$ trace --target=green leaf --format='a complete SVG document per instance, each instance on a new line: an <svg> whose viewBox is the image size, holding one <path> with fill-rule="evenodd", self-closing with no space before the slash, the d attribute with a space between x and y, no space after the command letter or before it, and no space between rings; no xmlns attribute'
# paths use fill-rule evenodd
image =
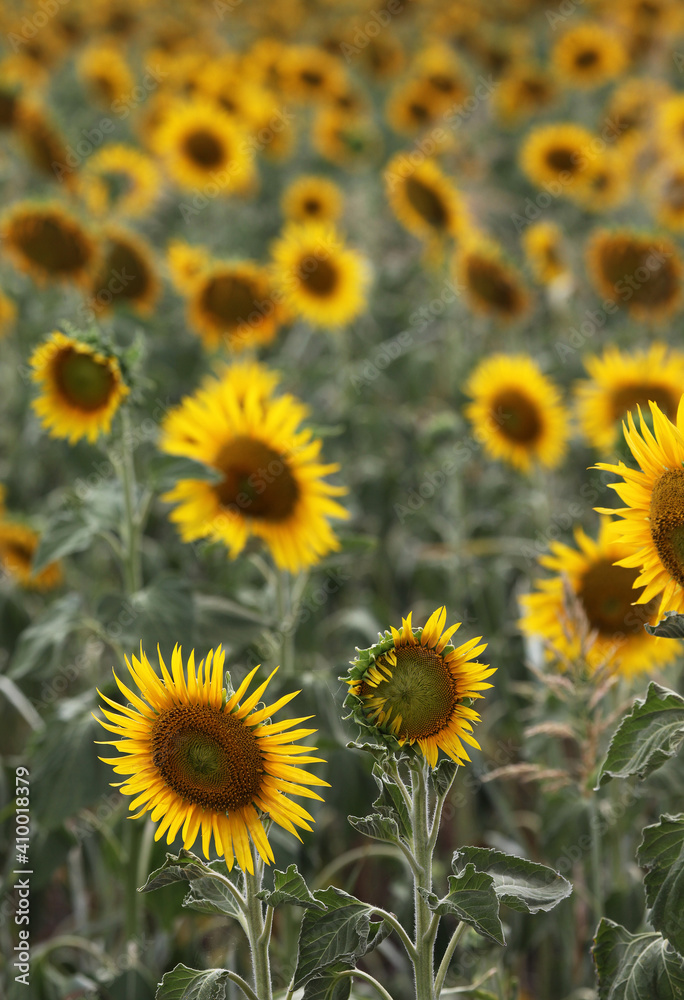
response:
<svg viewBox="0 0 684 1000"><path fill-rule="evenodd" d="M437 766L431 773L431 778L438 796L442 797L447 793L455 778L459 765L454 761L447 757L443 757Z"/></svg>
<svg viewBox="0 0 684 1000"><path fill-rule="evenodd" d="M182 902L182 906L204 913L219 914L229 916L242 921L242 913L234 896L224 881L226 876L220 879L215 877L202 877L191 881L189 890ZM211 862L210 867L217 863L224 867L224 862Z"/></svg>
<svg viewBox="0 0 684 1000"><path fill-rule="evenodd" d="M180 881L191 883L204 878L216 880L227 879L227 872L218 872L188 850L182 848L177 856L167 852L165 862L161 867L150 874L145 883L138 891L143 892L149 892ZM224 868L224 862L218 862Z"/></svg>
<svg viewBox="0 0 684 1000"><path fill-rule="evenodd" d="M637 853L637 861L647 872L644 880L647 903L650 910L650 922L680 953L684 953L684 812L677 815L663 815L657 824L646 827L643 831L643 839Z"/></svg>
<svg viewBox="0 0 684 1000"><path fill-rule="evenodd" d="M379 816L392 820L400 833L408 839L412 837L412 825L410 813L401 792L390 775L388 775L382 766L376 762L373 766L372 774L380 791L378 798L372 803L372 807Z"/></svg>
<svg viewBox="0 0 684 1000"><path fill-rule="evenodd" d="M214 467L205 464L190 458L163 454L157 454L150 460L147 472L149 481L155 490L162 492L170 490L181 480L197 480L218 483L222 478L222 473Z"/></svg>
<svg viewBox="0 0 684 1000"><path fill-rule="evenodd" d="M339 977L339 972L348 970L353 967L345 963L341 962L333 966L322 976L318 976L308 981L304 989L302 1000L349 1000L352 987L352 978L348 976Z"/></svg>
<svg viewBox="0 0 684 1000"><path fill-rule="evenodd" d="M325 910L325 905L317 900L310 891L304 879L298 871L296 864L291 864L285 872L274 870L274 891L263 890L258 894L268 905L275 908L283 904L296 905L307 909L311 908L321 910Z"/></svg>
<svg viewBox="0 0 684 1000"><path fill-rule="evenodd" d="M53 675L57 673L63 648L69 635L76 629L81 617L81 596L75 593L71 593L55 601L21 633L7 672L14 680L31 673L38 675Z"/></svg>
<svg viewBox="0 0 684 1000"><path fill-rule="evenodd" d="M142 640L143 648L152 653L159 642L163 655L170 658L174 646L177 642L187 652L194 647L194 609L192 585L186 577L169 573L162 573L146 588L133 595L130 600L134 617L134 627L136 638L136 647Z"/></svg>
<svg viewBox="0 0 684 1000"><path fill-rule="evenodd" d="M684 739L684 698L677 693L652 682L644 699L637 699L631 711L623 720L613 736L598 778L598 787L614 777L625 777L636 774L641 780L658 768L675 754Z"/></svg>
<svg viewBox="0 0 684 1000"><path fill-rule="evenodd" d="M376 840L396 844L400 841L398 825L393 818L376 814L372 814L365 817L348 816L348 821L353 828L362 834Z"/></svg>
<svg viewBox="0 0 684 1000"><path fill-rule="evenodd" d="M572 885L561 875L551 868L522 858L491 849L464 846L453 854L452 869L457 874L469 864L473 864L475 869L492 877L494 890L501 901L518 912L535 913L552 909L572 892Z"/></svg>
<svg viewBox="0 0 684 1000"><path fill-rule="evenodd" d="M229 978L226 970L216 969L201 971L192 969L182 964L178 964L174 969L164 975L157 989L156 1000L225 1000L227 986Z"/></svg>
<svg viewBox="0 0 684 1000"><path fill-rule="evenodd" d="M325 906L325 912L308 909L304 915L300 931L297 966L295 973L295 988L305 985L309 980L341 963L352 968L358 959L377 946L392 930L384 920L372 922L373 907L334 887L314 892L315 898Z"/></svg>
<svg viewBox="0 0 684 1000"><path fill-rule="evenodd" d="M598 975L599 1000L681 1000L684 996L684 962L660 934L650 933L632 934L621 926L603 917L599 925L592 951Z"/></svg>
<svg viewBox="0 0 684 1000"><path fill-rule="evenodd" d="M650 634L654 636L677 639L684 638L684 615L671 611L665 613L665 618L654 626L645 623L645 630Z"/></svg>
<svg viewBox="0 0 684 1000"><path fill-rule="evenodd" d="M85 551L91 545L94 538L100 531L117 529L121 516L121 499L118 484L106 483L87 489L87 498L80 502L75 502L55 513L42 533L32 563L34 572L38 572L50 563L73 553Z"/></svg>
<svg viewBox="0 0 684 1000"><path fill-rule="evenodd" d="M440 915L452 914L475 929L481 935L500 945L505 945L505 937L499 915L499 898L494 887L494 878L490 875L476 870L474 864L468 864L459 876L448 876L449 893L440 900L434 893L423 889L419 890L430 909Z"/></svg>

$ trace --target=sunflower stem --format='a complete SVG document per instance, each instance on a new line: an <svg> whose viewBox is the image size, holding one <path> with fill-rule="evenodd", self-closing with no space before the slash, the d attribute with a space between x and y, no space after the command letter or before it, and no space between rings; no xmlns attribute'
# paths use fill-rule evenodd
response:
<svg viewBox="0 0 684 1000"><path fill-rule="evenodd" d="M596 926L602 917L604 907L602 873L602 858L600 824L597 795L595 794L589 797L589 816L591 839L591 862L592 882L595 912L594 916Z"/></svg>
<svg viewBox="0 0 684 1000"><path fill-rule="evenodd" d="M451 960L458 944L466 929L467 925L461 920L456 927L448 944L439 966L435 980L435 993L437 1000L439 1000Z"/></svg>
<svg viewBox="0 0 684 1000"><path fill-rule="evenodd" d="M122 537L124 544L124 573L128 594L136 593L142 587L142 577L139 548L139 525L136 510L136 478L133 458L132 439L129 410L125 405L121 411L121 455L118 463L121 479L124 498L125 519L122 528Z"/></svg>
<svg viewBox="0 0 684 1000"><path fill-rule="evenodd" d="M253 860L254 874L244 871L247 909L247 928L251 951L256 995L261 1000L272 1000L272 993L269 950L272 913L265 920L262 901L257 897L262 885L263 863L250 840L250 848Z"/></svg>
<svg viewBox="0 0 684 1000"><path fill-rule="evenodd" d="M338 973L337 978L340 979L348 977L351 978L358 978L372 985L374 988L384 1000L393 1000L392 996L384 988L373 976L356 968L348 970L345 970Z"/></svg>
<svg viewBox="0 0 684 1000"><path fill-rule="evenodd" d="M428 791L426 771L427 762L422 759L412 761L411 810L413 837L413 851L418 870L414 877L415 937L416 956L414 962L416 1000L435 1000L434 987L434 944L436 929L432 924L432 914L421 894L420 889L432 891L432 856L428 820Z"/></svg>
<svg viewBox="0 0 684 1000"><path fill-rule="evenodd" d="M434 853L439 832L444 804L452 787L458 772L457 766L452 778L443 794L437 796L435 807L430 828L429 845L431 854Z"/></svg>

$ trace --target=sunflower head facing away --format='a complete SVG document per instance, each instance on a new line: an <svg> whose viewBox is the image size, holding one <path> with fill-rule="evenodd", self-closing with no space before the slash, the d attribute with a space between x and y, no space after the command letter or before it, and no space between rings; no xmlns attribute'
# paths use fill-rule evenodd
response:
<svg viewBox="0 0 684 1000"><path fill-rule="evenodd" d="M249 686L259 667L253 668L234 693L225 691L223 670L225 654L220 647L195 666L193 650L184 669L180 648L174 647L170 673L159 652L161 676L153 670L143 650L126 665L141 695L134 693L115 675L116 683L129 704L124 705L103 695L103 727L116 735L114 740L102 741L115 747L123 756L101 759L125 778L115 784L123 794L135 796L129 807L135 818L149 811L154 822L161 821L154 836L157 841L166 833L170 845L180 831L185 849L190 849L201 832L203 854L209 859L212 836L216 850L231 870L236 859L242 871L254 872L254 858L249 839L260 857L268 864L275 859L261 821L264 814L299 838L296 828L311 830L312 815L287 796L293 795L321 800L309 786L323 786L327 783L304 770L301 765L321 762L321 758L301 755L311 748L293 743L314 733L315 729L292 729L306 718L270 722L270 717L296 697L294 692L265 707L256 708L274 674L248 695Z"/></svg>
<svg viewBox="0 0 684 1000"><path fill-rule="evenodd" d="M639 407L640 430L636 426L632 413L628 413L625 439L640 469L634 470L621 461L617 465L598 462L596 467L621 476L622 482L610 484L626 506L617 510L598 508L602 513L619 515L621 519L610 526L616 541L624 545L626 554L617 565L640 570L633 587L643 589L635 594L634 601L640 605L654 601L655 613L661 615L666 611L684 612L684 395L679 403L675 421L670 421L655 402L649 402L653 428L652 432Z"/></svg>
<svg viewBox="0 0 684 1000"><path fill-rule="evenodd" d="M96 311L105 311L117 305L126 305L142 314L149 314L160 294L161 286L154 267L154 257L152 247L135 233L122 227L109 225L103 231L104 239L100 262L95 274L91 290L91 301Z"/></svg>
<svg viewBox="0 0 684 1000"><path fill-rule="evenodd" d="M550 656L558 658L560 664L576 663L583 653L590 670L605 668L629 676L667 664L677 657L682 645L667 639L650 637L643 625L657 621L658 597L645 604L634 604L642 590L634 588L637 571L615 563L627 554L626 546L612 540L609 520L603 517L598 539L592 539L579 527L575 532L576 548L556 541L550 544L551 553L540 558L540 564L554 573L552 577L538 581L533 592L524 596L521 601L523 613L519 626L526 635L542 637L548 644ZM567 603L568 589L593 635L593 642L586 643L582 634L581 619Z"/></svg>
<svg viewBox="0 0 684 1000"><path fill-rule="evenodd" d="M108 434L114 416L122 401L130 391L124 380L118 358L112 353L107 353L103 347L54 331L46 341L36 348L30 360L33 381L39 385L40 393L33 403L33 408L52 437L66 437L72 444L84 437L93 443L100 434Z"/></svg>
<svg viewBox="0 0 684 1000"><path fill-rule="evenodd" d="M216 469L216 482L184 479L162 498L176 505L170 516L178 526L184 542L207 538L227 545L231 558L237 557L252 535L266 543L278 567L294 572L314 564L340 545L329 523L331 518L347 518L349 513L332 498L345 494L346 489L326 483L325 476L338 470L338 465L320 463L321 441L300 426L308 409L290 394L273 395L278 376L253 362L232 365L219 379L212 378L168 415L162 430L161 451L192 458Z"/></svg>
<svg viewBox="0 0 684 1000"><path fill-rule="evenodd" d="M449 641L461 623L446 628L446 610L442 606L432 614L423 628L412 629L411 612L398 630L392 627L379 637L379 643L359 652L345 679L350 688L344 705L351 709L351 717L360 725L370 730L391 749L417 744L417 749L433 768L441 750L458 763L470 760L464 744L480 749L472 734L473 724L479 721L480 715L465 702L484 697L482 692L492 686L485 680L496 671L475 659L486 647L478 637L455 648Z"/></svg>
<svg viewBox="0 0 684 1000"><path fill-rule="evenodd" d="M568 416L561 402L560 394L555 384L543 375L535 361L530 356L512 356L501 354L491 356L479 364L463 389L473 400L465 409L466 415L473 425L476 435L492 458L502 460L524 472L529 472L535 462L549 468L555 468L564 457L568 435Z"/></svg>

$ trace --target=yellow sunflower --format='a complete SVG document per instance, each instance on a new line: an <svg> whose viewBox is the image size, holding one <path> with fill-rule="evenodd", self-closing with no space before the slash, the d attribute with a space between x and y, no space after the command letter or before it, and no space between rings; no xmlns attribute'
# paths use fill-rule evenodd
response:
<svg viewBox="0 0 684 1000"><path fill-rule="evenodd" d="M535 361L530 356L495 354L482 361L471 375L463 389L474 401L465 407L465 414L472 424L476 436L492 458L502 460L522 471L528 472L536 462L548 468L559 466L566 452L568 433L568 415L561 401L560 393L554 383L543 375Z"/></svg>
<svg viewBox="0 0 684 1000"><path fill-rule="evenodd" d="M84 437L94 443L100 434L108 434L115 414L129 390L123 379L118 360L112 355L106 355L88 344L55 330L46 342L37 347L30 360L33 381L40 386L40 394L32 404L42 423L52 437L63 437L74 443Z"/></svg>
<svg viewBox="0 0 684 1000"><path fill-rule="evenodd" d="M664 343L653 343L649 348L624 353L614 346L607 347L601 357L591 355L583 362L590 377L577 383L575 391L577 410L580 426L587 441L600 452L611 452L617 444L620 431L620 423L631 412L653 400L670 420L675 418L680 399L684 391L684 353L667 347Z"/></svg>
<svg viewBox="0 0 684 1000"><path fill-rule="evenodd" d="M367 262L359 252L346 246L342 238L333 226L322 223L309 223L298 225L292 222L284 230L281 236L272 246L274 284L288 309L315 326L326 327L344 326L365 311L367 300L366 291L370 276Z"/></svg>
<svg viewBox="0 0 684 1000"><path fill-rule="evenodd" d="M647 187L656 220L662 225L669 229L678 232L684 231L684 155L680 154L676 159L667 160L654 170Z"/></svg>
<svg viewBox="0 0 684 1000"><path fill-rule="evenodd" d="M580 527L575 530L576 548L559 542L550 543L551 554L540 557L539 563L557 575L538 581L534 591L521 598L523 614L519 624L525 635L542 637L563 661L575 663L581 654L583 641L576 617L567 605L566 585L570 589L596 638L587 653L587 663L592 670L605 666L626 676L632 676L667 664L677 657L682 647L681 643L649 636L644 629L645 623L654 624L657 620L658 599L654 598L648 604L633 605L640 591L634 589L637 571L615 564L628 553L626 547L612 540L609 518L602 518L598 540L591 539Z"/></svg>
<svg viewBox="0 0 684 1000"><path fill-rule="evenodd" d="M609 148L602 151L600 155L592 159L582 174L578 184L568 192L569 196L587 210L599 213L610 211L624 203L630 194L630 168L624 157L617 149Z"/></svg>
<svg viewBox="0 0 684 1000"><path fill-rule="evenodd" d="M514 321L526 313L529 307L530 299L519 275L505 259L499 245L487 238L472 234L460 247L454 262L455 275L458 284L464 288L467 301L474 311L492 316L504 323Z"/></svg>
<svg viewBox="0 0 684 1000"><path fill-rule="evenodd" d="M405 154L399 154L387 164L384 175L386 193L391 207L399 221L413 234L424 239L442 238L446 236L458 236L466 223L465 207L458 191L433 160L424 159L415 166Z"/></svg>
<svg viewBox="0 0 684 1000"><path fill-rule="evenodd" d="M604 84L620 76L627 65L627 54L618 35L614 32L593 21L587 21L567 31L555 44L552 51L552 64L560 77L570 86L590 89Z"/></svg>
<svg viewBox="0 0 684 1000"><path fill-rule="evenodd" d="M346 87L346 75L341 61L322 49L314 46L306 45L288 46L283 52L278 62L279 82L284 95L297 101L306 102L328 100Z"/></svg>
<svg viewBox="0 0 684 1000"><path fill-rule="evenodd" d="M117 213L118 216L139 217L148 213L156 201L162 184L160 171L152 159L136 148L120 143L108 145L97 151L88 159L81 172L80 181L84 198L89 210L99 216Z"/></svg>
<svg viewBox="0 0 684 1000"><path fill-rule="evenodd" d="M0 338L6 336L12 329L15 325L17 314L17 306L13 300L0 290Z"/></svg>
<svg viewBox="0 0 684 1000"><path fill-rule="evenodd" d="M199 333L208 348L214 349L223 344L235 350L272 342L285 316L279 296L275 296L268 273L265 269L250 261L216 262L208 264L189 281L188 323L192 329Z"/></svg>
<svg viewBox="0 0 684 1000"><path fill-rule="evenodd" d="M403 135L414 136L436 123L443 111L444 104L443 97L423 78L411 78L395 87L387 102L385 113L387 122L394 131Z"/></svg>
<svg viewBox="0 0 684 1000"><path fill-rule="evenodd" d="M210 379L192 396L187 398L166 417L160 447L166 453L190 457L214 468L221 477L217 483L188 479L180 482L162 498L177 505L170 515L187 543L204 537L227 545L231 559L238 556L251 536L263 539L278 566L294 573L319 561L322 556L340 547L328 519L349 517L347 511L331 498L345 494L346 489L326 483L324 477L338 470L337 464L320 464L321 441L300 426L308 409L292 395L272 396L277 376L254 362L230 366L219 379Z"/></svg>
<svg viewBox="0 0 684 1000"><path fill-rule="evenodd" d="M680 308L682 298L682 261L679 249L672 240L655 234L651 235L622 230L598 229L591 238L586 249L587 265L592 282L600 295L626 308L634 318L642 320L665 320Z"/></svg>
<svg viewBox="0 0 684 1000"><path fill-rule="evenodd" d="M282 207L284 215L289 221L298 222L314 221L328 223L335 223L342 213L343 207L342 192L334 182L316 175L304 175L299 177L288 186L282 198Z"/></svg>
<svg viewBox="0 0 684 1000"><path fill-rule="evenodd" d="M211 650L196 668L193 650L184 669L180 647L173 648L170 673L159 652L160 675L154 671L141 647L140 656L125 660L140 696L114 675L117 685L129 703L124 705L98 692L108 707L100 708L107 721L97 720L117 738L100 742L114 746L123 756L101 759L125 778L114 785L125 795L135 796L129 807L135 819L147 812L158 825L155 840L166 834L170 845L180 831L185 849L191 849L201 831L203 855L209 859L212 837L217 853L224 857L230 871L236 861L242 870L254 874L254 859L249 840L267 865L275 859L263 826L262 816L266 816L301 840L296 828L311 830L312 816L288 795L323 800L308 786L327 786L327 782L309 773L300 765L324 762L307 752L317 748L295 743L317 731L295 727L311 716L273 722L269 719L299 693L287 694L268 706L257 708L274 673L248 695L249 686L259 667L250 671L234 693L224 688L224 650Z"/></svg>
<svg viewBox="0 0 684 1000"><path fill-rule="evenodd" d="M518 65L514 64L506 75L502 78L492 96L493 104L499 117L505 124L513 125L544 110L555 101L557 93L557 89L551 75L544 69L531 64Z"/></svg>
<svg viewBox="0 0 684 1000"><path fill-rule="evenodd" d="M599 509L601 513L617 514L623 519L612 526L615 540L625 545L628 555L618 561L618 565L641 570L633 586L645 588L634 601L644 604L656 599L656 610L659 615L669 610L684 613L684 395L680 401L674 424L665 416L655 402L649 402L653 426L652 433L639 407L640 434L630 411L624 437L640 469L636 471L621 462L617 465L598 462L596 467L622 476L623 482L610 485L627 506L616 510Z"/></svg>
<svg viewBox="0 0 684 1000"><path fill-rule="evenodd" d="M522 170L535 185L542 186L557 182L568 191L577 184L590 161L593 137L587 129L573 123L559 123L537 127L528 134L520 153L520 162Z"/></svg>
<svg viewBox="0 0 684 1000"><path fill-rule="evenodd" d="M134 89L135 81L120 47L105 43L98 43L90 46L83 51L77 63L77 70L79 75L95 102L110 109L114 103L128 97Z"/></svg>
<svg viewBox="0 0 684 1000"><path fill-rule="evenodd" d="M317 113L311 130L311 142L313 147L322 157L340 167L351 168L379 159L382 148L382 139L377 127L370 116L349 115L335 108L325 107Z"/></svg>
<svg viewBox="0 0 684 1000"><path fill-rule="evenodd" d="M125 304L142 314L150 313L160 293L161 285L154 268L153 248L136 234L119 226L108 226L103 230L104 244L101 262L94 277L91 289L91 301L96 311L104 311L118 304Z"/></svg>
<svg viewBox="0 0 684 1000"><path fill-rule="evenodd" d="M36 170L50 178L59 180L69 189L73 187L75 182L75 174L67 168L66 160L68 155L66 144L62 137L43 109L37 104L22 100L16 111L14 122L15 133L21 142L29 160Z"/></svg>
<svg viewBox="0 0 684 1000"><path fill-rule="evenodd" d="M77 284L84 284L89 280L90 270L96 255L96 248L91 236L76 218L64 210L59 203L37 203L24 201L16 203L7 211L0 224L0 238L6 251L18 268L27 273L37 282L58 281L71 281Z"/></svg>
<svg viewBox="0 0 684 1000"><path fill-rule="evenodd" d="M477 661L476 657L486 649L479 636L455 648L449 640L461 623L445 629L447 611L442 606L432 614L424 627L413 629L411 612L403 621L400 629L392 627L379 636L380 641L367 649L359 651L346 678L349 690L345 703L351 710L351 717L361 726L369 729L392 748L418 745L417 749L432 767L436 766L440 749L458 763L471 760L463 744L479 749L479 745L472 735L473 724L481 720L479 714L463 701L484 698L483 691L493 686L486 681L496 670Z"/></svg>
<svg viewBox="0 0 684 1000"><path fill-rule="evenodd" d="M637 148L643 143L656 120L663 101L672 93L665 81L647 77L629 77L621 82L614 90L606 108L606 117L612 124L613 140L622 148Z"/></svg>
<svg viewBox="0 0 684 1000"><path fill-rule="evenodd" d="M174 286L184 295L190 294L194 289L203 272L208 268L213 260L205 246L189 244L181 240L171 240L167 248L167 263Z"/></svg>
<svg viewBox="0 0 684 1000"><path fill-rule="evenodd" d="M212 185L217 188L216 192L247 191L254 183L253 149L247 139L247 133L227 114L219 110L211 102L198 100L184 103L177 102L165 116L153 136L154 147L165 163L170 176L180 186L187 189L213 190Z"/></svg>
<svg viewBox="0 0 684 1000"><path fill-rule="evenodd" d="M569 276L569 269L565 254L563 250L561 229L554 223L548 222L538 222L529 226L524 232L522 239L523 247L527 260L536 280L543 285L551 285L561 280L566 281Z"/></svg>
<svg viewBox="0 0 684 1000"><path fill-rule="evenodd" d="M684 154L684 94L678 93L662 100L657 109L656 124L658 145L666 155L672 156Z"/></svg>
<svg viewBox="0 0 684 1000"><path fill-rule="evenodd" d="M46 590L58 586L63 580L61 565L56 562L50 563L37 574L33 573L32 565L34 554L38 547L40 537L37 532L25 525L0 519L0 566L3 572L27 589Z"/></svg>

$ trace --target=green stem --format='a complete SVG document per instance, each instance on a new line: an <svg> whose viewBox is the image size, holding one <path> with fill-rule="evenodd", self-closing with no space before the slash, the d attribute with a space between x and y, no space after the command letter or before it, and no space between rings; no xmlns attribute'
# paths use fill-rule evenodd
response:
<svg viewBox="0 0 684 1000"><path fill-rule="evenodd" d="M589 815L591 839L591 866L595 924L597 925L603 915L604 903L603 893L601 835L600 830L600 820L598 808L598 800L596 794L590 794L589 803Z"/></svg>
<svg viewBox="0 0 684 1000"><path fill-rule="evenodd" d="M416 1000L435 1000L433 975L434 953L434 943L436 926L432 927L432 914L419 890L424 889L432 892L432 852L429 844L427 769L427 763L421 758L412 762L412 820L414 855L418 870L414 877L415 937L416 957L414 963Z"/></svg>
<svg viewBox="0 0 684 1000"><path fill-rule="evenodd" d="M124 544L124 572L128 594L136 593L142 587L142 577L139 547L139 526L136 510L136 478L133 457L129 408L124 406L121 411L121 455L119 465L124 497L125 520L121 530Z"/></svg>
<svg viewBox="0 0 684 1000"><path fill-rule="evenodd" d="M431 853L434 853L439 832L443 808L445 801L454 783L458 770L458 766L455 770L452 778L442 795L438 796L435 807L430 830L429 844Z"/></svg>
<svg viewBox="0 0 684 1000"><path fill-rule="evenodd" d="M396 932L403 944L411 960L415 962L417 958L417 952L415 947L409 936L404 928L394 915L383 909L379 908L375 908L374 913L381 915L386 921Z"/></svg>
<svg viewBox="0 0 684 1000"><path fill-rule="evenodd" d="M263 863L254 847L250 844L254 867L254 875L244 871L247 911L247 931L250 944L253 966L255 989L258 1000L272 1000L272 993L269 952L271 917L265 921L263 905L257 894L261 889L263 870Z"/></svg>
<svg viewBox="0 0 684 1000"><path fill-rule="evenodd" d="M244 979L236 973L226 969L220 970L225 973L228 979L237 984L248 998L248 1000L259 1000L259 998Z"/></svg>
<svg viewBox="0 0 684 1000"><path fill-rule="evenodd" d="M458 924L450 940L439 966L435 980L435 993L437 1000L439 999L450 963L457 946L467 926L462 920Z"/></svg>

